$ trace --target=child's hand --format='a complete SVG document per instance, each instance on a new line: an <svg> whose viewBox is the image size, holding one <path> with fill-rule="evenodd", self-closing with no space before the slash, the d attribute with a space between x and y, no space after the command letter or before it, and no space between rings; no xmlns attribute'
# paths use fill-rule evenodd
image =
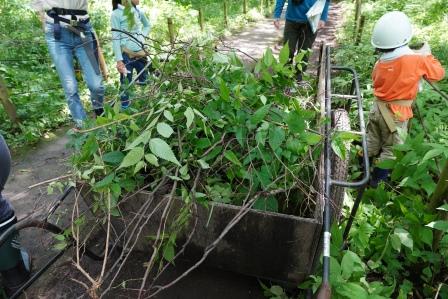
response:
<svg viewBox="0 0 448 299"><path fill-rule="evenodd" d="M125 64L124 65L123 61L117 61L117 63L116 67L119 73L124 74L122 75L126 75L127 74L127 70Z"/></svg>

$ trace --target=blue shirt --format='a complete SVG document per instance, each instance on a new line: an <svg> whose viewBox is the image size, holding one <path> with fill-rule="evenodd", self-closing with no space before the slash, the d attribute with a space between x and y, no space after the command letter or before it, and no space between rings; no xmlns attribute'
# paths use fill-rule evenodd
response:
<svg viewBox="0 0 448 299"><path fill-rule="evenodd" d="M294 5L292 0L288 0L288 5L286 13L286 20L294 22L306 23L308 20L306 14L310 8L314 5L317 0L305 0L299 5ZM274 18L278 19L281 15L282 10L286 0L277 0L276 5L274 11ZM327 21L328 16L328 12L330 1L331 0L327 0L325 4L324 9L321 16L321 21Z"/></svg>
<svg viewBox="0 0 448 299"><path fill-rule="evenodd" d="M141 42L145 43L145 37L149 34L150 28L150 24L144 13L139 10L135 7L130 8L132 13L133 13L135 22L133 28L129 28L130 26L127 17L124 13L124 7L120 4L117 9L112 12L111 21L111 28L120 30L131 33L135 38ZM114 31L112 33L112 46L116 61L123 60L122 55L122 47L126 47L128 49L135 52L142 50L141 45L132 38L126 34Z"/></svg>

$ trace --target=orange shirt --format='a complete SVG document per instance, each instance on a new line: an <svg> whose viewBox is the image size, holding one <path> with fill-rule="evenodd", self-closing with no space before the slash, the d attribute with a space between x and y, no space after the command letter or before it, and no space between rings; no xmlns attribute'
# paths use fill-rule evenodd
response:
<svg viewBox="0 0 448 299"><path fill-rule="evenodd" d="M419 81L424 77L432 81L439 81L444 77L445 71L438 60L433 55L405 55L389 61L378 61L375 66L372 75L374 91L374 95L379 99L384 101L403 100L415 100L418 91ZM412 108L398 105L391 103L389 106L393 113L397 116L400 121L404 121L413 117Z"/></svg>

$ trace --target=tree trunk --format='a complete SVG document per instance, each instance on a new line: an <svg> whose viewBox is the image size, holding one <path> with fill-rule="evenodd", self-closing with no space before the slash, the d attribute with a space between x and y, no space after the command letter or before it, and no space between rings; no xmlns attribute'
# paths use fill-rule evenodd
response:
<svg viewBox="0 0 448 299"><path fill-rule="evenodd" d="M435 190L431 197L430 196L429 202L427 206L430 212L435 212L437 208L438 207L444 204L445 200L447 200L448 198L448 161L447 161L442 171L438 182Z"/></svg>
<svg viewBox="0 0 448 299"><path fill-rule="evenodd" d="M438 207L444 204L448 198L448 161L446 161L445 165L442 171L434 192L430 198L427 206L428 210L432 213L436 212ZM442 231L437 230L434 232L433 243L433 251L437 251L438 247L442 238ZM438 219L448 220L448 214L445 212L439 212L438 215L439 215Z"/></svg>
<svg viewBox="0 0 448 299"><path fill-rule="evenodd" d="M4 81L0 77L0 100L2 104L4 107L5 111L13 124L17 124L19 123L19 119L18 119L15 105L10 101L8 90Z"/></svg>

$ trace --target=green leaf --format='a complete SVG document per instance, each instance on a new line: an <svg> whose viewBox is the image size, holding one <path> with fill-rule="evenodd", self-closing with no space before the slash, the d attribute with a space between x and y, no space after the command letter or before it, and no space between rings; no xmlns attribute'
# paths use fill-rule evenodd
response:
<svg viewBox="0 0 448 299"><path fill-rule="evenodd" d="M163 140L159 138L152 138L149 142L149 146L152 153L159 158L169 161L179 166L181 166L181 165L175 156L170 146Z"/></svg>
<svg viewBox="0 0 448 299"><path fill-rule="evenodd" d="M289 60L289 51L290 53L288 42L285 44L284 45L279 54L279 60L280 64L285 65Z"/></svg>
<svg viewBox="0 0 448 299"><path fill-rule="evenodd" d="M54 238L59 241L64 241L65 240L65 236L60 234L56 235L55 234Z"/></svg>
<svg viewBox="0 0 448 299"><path fill-rule="evenodd" d="M269 132L269 144L274 151L278 148L279 148L285 139L285 133L283 129L279 127L275 126L274 127L270 127Z"/></svg>
<svg viewBox="0 0 448 299"><path fill-rule="evenodd" d="M234 152L230 150L229 150L224 153L225 158L226 158L231 162L236 165L241 166L242 166L241 162L238 159Z"/></svg>
<svg viewBox="0 0 448 299"><path fill-rule="evenodd" d="M139 161L136 165L134 169L134 174L138 173L138 172L146 166L146 163L143 161Z"/></svg>
<svg viewBox="0 0 448 299"><path fill-rule="evenodd" d="M367 299L369 296L367 291L361 286L355 283L351 282L346 282L348 283L343 283L339 284L337 288L335 288L335 292L340 295L349 298L363 299Z"/></svg>
<svg viewBox="0 0 448 299"><path fill-rule="evenodd" d="M210 167L210 165L208 163L201 159L197 160L197 161L202 169L209 169Z"/></svg>
<svg viewBox="0 0 448 299"><path fill-rule="evenodd" d="M266 66L268 67L272 65L274 61L274 57L271 49L269 48L268 47L263 57L263 61Z"/></svg>
<svg viewBox="0 0 448 299"><path fill-rule="evenodd" d="M305 137L305 140L308 145L314 145L318 143L322 140L322 136L318 134L314 133L307 133Z"/></svg>
<svg viewBox="0 0 448 299"><path fill-rule="evenodd" d="M119 167L119 169L135 165L136 164L142 159L144 155L144 151L143 147L135 147L137 148L133 148L124 158Z"/></svg>
<svg viewBox="0 0 448 299"><path fill-rule="evenodd" d="M377 167L384 169L394 169L395 163L396 165L396 160L386 160L388 159L380 161L377 165Z"/></svg>
<svg viewBox="0 0 448 299"><path fill-rule="evenodd" d="M112 173L108 175L100 181L96 183L95 182L94 188L97 189L106 187L111 184L115 176L115 173Z"/></svg>
<svg viewBox="0 0 448 299"><path fill-rule="evenodd" d="M193 108L192 110L189 106L184 113L184 114L187 119L187 124L186 122L187 128L191 128L190 127L193 122L195 116L194 113Z"/></svg>
<svg viewBox="0 0 448 299"><path fill-rule="evenodd" d="M347 146L345 142L341 139L337 138L335 138L331 140L331 146L333 151L340 159L345 160L346 158L347 150Z"/></svg>
<svg viewBox="0 0 448 299"><path fill-rule="evenodd" d="M440 220L441 221L434 221L426 225L427 226L431 228L445 232L448 232L448 221L444 221Z"/></svg>
<svg viewBox="0 0 448 299"><path fill-rule="evenodd" d="M305 128L305 122L301 115L296 111L293 111L289 113L286 119L286 122L288 126L290 131L294 133L303 133Z"/></svg>
<svg viewBox="0 0 448 299"><path fill-rule="evenodd" d="M424 162L428 160L432 159L438 156L439 156L445 152L445 150L440 148L436 148L431 150L426 153L422 160L422 162Z"/></svg>
<svg viewBox="0 0 448 299"><path fill-rule="evenodd" d="M166 244L163 251L163 256L166 261L171 262L172 262L175 256L175 252L174 247L173 245L169 243L170 244Z"/></svg>
<svg viewBox="0 0 448 299"><path fill-rule="evenodd" d="M396 228L394 231L394 235L398 236L398 237L400 240L401 244L411 249L412 251L413 247L413 241L412 237L409 232L404 229L400 228Z"/></svg>
<svg viewBox="0 0 448 299"><path fill-rule="evenodd" d="M158 160L156 156L152 154L146 154L145 156L145 160L152 165L156 166L157 168L159 165Z"/></svg>
<svg viewBox="0 0 448 299"><path fill-rule="evenodd" d="M357 254L353 252L349 251L347 251L344 255L341 262L342 275L344 279L349 279L351 276L353 272L359 272L364 271L363 264L361 260Z"/></svg>
<svg viewBox="0 0 448 299"><path fill-rule="evenodd" d="M433 239L433 231L430 229L426 227L421 227L419 230L419 237L421 241L431 247L432 247Z"/></svg>
<svg viewBox="0 0 448 299"><path fill-rule="evenodd" d="M273 82L272 75L267 71L263 70L262 73L262 79L267 82L271 84L273 84Z"/></svg>
<svg viewBox="0 0 448 299"><path fill-rule="evenodd" d="M284 291L283 288L277 285L275 285L271 287L270 290L271 293L276 296L280 296L284 295Z"/></svg>
<svg viewBox="0 0 448 299"><path fill-rule="evenodd" d="M172 113L168 110L164 110L163 115L164 113L164 116L168 121L173 122L174 120Z"/></svg>
<svg viewBox="0 0 448 299"><path fill-rule="evenodd" d="M437 210L447 211L448 213L448 204L445 204L437 208Z"/></svg>
<svg viewBox="0 0 448 299"><path fill-rule="evenodd" d="M112 151L114 152L109 152L103 155L103 160L104 162L116 165L122 162L123 159L125 155L120 151Z"/></svg>
<svg viewBox="0 0 448 299"><path fill-rule="evenodd" d="M162 136L166 138L169 138L174 132L172 128L167 124L163 122L157 124L157 132Z"/></svg>
<svg viewBox="0 0 448 299"><path fill-rule="evenodd" d="M220 85L220 95L223 100L228 101L229 101L230 97L230 91L226 84L224 80L221 80Z"/></svg>
<svg viewBox="0 0 448 299"><path fill-rule="evenodd" d="M398 251L402 250L401 249L401 241L399 237L396 235L394 234L390 236L390 240L391 242L392 248Z"/></svg>
<svg viewBox="0 0 448 299"><path fill-rule="evenodd" d="M60 243L57 243L52 247L57 250L62 250L66 248L68 244L69 243L63 242L58 242Z"/></svg>
<svg viewBox="0 0 448 299"><path fill-rule="evenodd" d="M263 105L266 105L267 101L267 100L266 96L262 95L259 95L259 97Z"/></svg>
<svg viewBox="0 0 448 299"><path fill-rule="evenodd" d="M137 137L131 144L127 146L125 150L129 150L134 148L138 145L142 143L142 144L146 144L150 138L151 136L151 135L150 131L145 131Z"/></svg>
<svg viewBox="0 0 448 299"><path fill-rule="evenodd" d="M269 104L260 108L255 112L251 118L251 124L256 125L264 119L270 110L271 104Z"/></svg>

